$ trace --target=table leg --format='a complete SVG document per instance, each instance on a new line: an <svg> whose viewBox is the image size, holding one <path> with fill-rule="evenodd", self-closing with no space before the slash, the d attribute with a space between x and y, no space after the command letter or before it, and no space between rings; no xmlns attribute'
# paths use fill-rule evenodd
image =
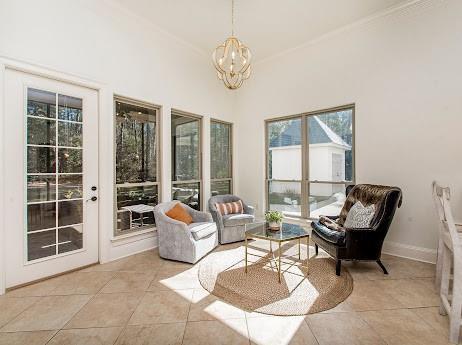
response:
<svg viewBox="0 0 462 345"><path fill-rule="evenodd" d="M248 248L248 241L246 236L245 238L245 273L247 273L247 267L248 255L248 251L247 246Z"/></svg>
<svg viewBox="0 0 462 345"><path fill-rule="evenodd" d="M298 242L298 258L300 261L301 257L301 240L299 237Z"/></svg>
<svg viewBox="0 0 462 345"><path fill-rule="evenodd" d="M273 241L269 240L270 244L270 253L273 253L272 248L272 242Z"/></svg>
<svg viewBox="0 0 462 345"><path fill-rule="evenodd" d="M281 242L277 242L279 243L278 254L278 269L279 283L281 283L281 253L282 255L281 250Z"/></svg>
<svg viewBox="0 0 462 345"><path fill-rule="evenodd" d="M309 257L310 249L310 238L308 235L307 240L307 261L306 265L307 269L307 275L309 272L309 261L310 255Z"/></svg>

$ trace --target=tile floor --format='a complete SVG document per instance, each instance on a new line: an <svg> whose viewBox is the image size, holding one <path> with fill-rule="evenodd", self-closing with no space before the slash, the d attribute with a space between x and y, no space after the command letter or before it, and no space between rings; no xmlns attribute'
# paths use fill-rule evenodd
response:
<svg viewBox="0 0 462 345"><path fill-rule="evenodd" d="M281 344L328 345L347 344L430 345L447 344L448 319L438 314L438 297L433 284L435 265L384 255L383 261L391 273L385 277L374 263L346 263L354 279L354 290L348 299L333 309L314 315L291 317L276 317L241 310L221 301L203 289L197 279L197 266L168 261L160 259L156 249L113 262L95 266L9 292L0 298L0 345L11 345L20 344L37 345L52 344L81 345L198 344L202 345L211 344ZM224 250L236 245L227 245L216 250Z"/></svg>

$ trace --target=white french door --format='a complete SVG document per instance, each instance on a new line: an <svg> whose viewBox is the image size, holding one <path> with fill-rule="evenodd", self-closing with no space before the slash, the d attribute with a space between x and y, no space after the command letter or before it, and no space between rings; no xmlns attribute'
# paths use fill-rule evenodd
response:
<svg viewBox="0 0 462 345"><path fill-rule="evenodd" d="M98 262L98 94L95 90L14 70L6 69L5 74L5 209L5 236L6 288L11 287Z"/></svg>

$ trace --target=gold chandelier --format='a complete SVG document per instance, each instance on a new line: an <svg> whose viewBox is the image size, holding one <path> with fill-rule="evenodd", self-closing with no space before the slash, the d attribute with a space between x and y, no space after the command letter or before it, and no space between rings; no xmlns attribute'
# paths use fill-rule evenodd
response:
<svg viewBox="0 0 462 345"><path fill-rule="evenodd" d="M232 35L224 43L215 49L212 55L213 62L219 79L223 81L226 87L230 89L237 89L242 85L243 81L249 78L251 73L251 53L249 48L242 44L242 42L234 36L234 0L232 0Z"/></svg>

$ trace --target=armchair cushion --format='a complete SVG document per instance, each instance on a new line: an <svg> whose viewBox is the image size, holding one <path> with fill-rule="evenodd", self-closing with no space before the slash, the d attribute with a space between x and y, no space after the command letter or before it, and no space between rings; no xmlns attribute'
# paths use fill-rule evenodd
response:
<svg viewBox="0 0 462 345"><path fill-rule="evenodd" d="M244 208L241 200L238 200L234 202L222 203L216 203L215 205L217 210L221 215L236 214L242 214L243 212L243 208Z"/></svg>
<svg viewBox="0 0 462 345"><path fill-rule="evenodd" d="M192 223L193 219L189 213L179 204L181 203L176 203L170 210L165 213L167 216L171 218L182 222L188 225Z"/></svg>
<svg viewBox="0 0 462 345"><path fill-rule="evenodd" d="M196 241L206 237L216 232L217 230L216 225L215 223L207 222L202 222L198 223L192 223L188 225L188 227L193 237Z"/></svg>
<svg viewBox="0 0 462 345"><path fill-rule="evenodd" d="M327 227L323 225L318 221L313 221L311 224L313 231L320 237L326 241L334 244L342 246L345 245L345 235L346 237L345 231L339 231L330 229Z"/></svg>
<svg viewBox="0 0 462 345"><path fill-rule="evenodd" d="M224 226L238 226L243 225L254 222L254 216L249 214L229 214L223 216L223 220Z"/></svg>
<svg viewBox="0 0 462 345"><path fill-rule="evenodd" d="M344 225L345 228L369 228L372 220L375 214L376 208L374 204L372 204L366 207L360 202L362 201L357 201L350 209L345 220Z"/></svg>

